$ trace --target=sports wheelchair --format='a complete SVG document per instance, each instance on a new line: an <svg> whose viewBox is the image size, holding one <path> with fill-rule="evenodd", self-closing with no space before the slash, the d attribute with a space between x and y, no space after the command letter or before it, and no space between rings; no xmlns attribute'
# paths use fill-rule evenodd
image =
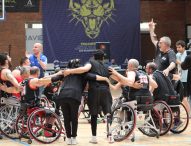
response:
<svg viewBox="0 0 191 146"><path fill-rule="evenodd" d="M138 96L137 95L136 100L130 101L126 101L125 97L121 97L115 100L112 107L111 123L108 122L107 126L107 130L108 136L112 136L115 141L121 141L127 138L132 134L131 142L135 140L134 128L135 129L136 125L140 131L144 134L151 137L159 137L161 128L161 119L160 115L157 110L153 107L153 101L152 97L148 96Z"/></svg>
<svg viewBox="0 0 191 146"><path fill-rule="evenodd" d="M0 109L0 130L2 134L9 138L14 139L18 137L15 130L15 123L20 110L20 101L15 98L17 97L12 97L14 96L6 98L5 97L1 97L1 105L2 105Z"/></svg>
<svg viewBox="0 0 191 146"><path fill-rule="evenodd" d="M162 118L162 125L161 134L159 135L164 135L169 131L170 131L175 134L177 134L181 133L185 131L189 123L189 118L188 111L187 111L185 106L181 103L180 96L178 95L165 95L162 99L158 99L154 102L155 104L155 109L157 109Z"/></svg>
<svg viewBox="0 0 191 146"><path fill-rule="evenodd" d="M46 144L51 143L55 141L59 138L61 134L64 134L64 130L62 124L59 117L55 114L55 110L54 106L52 102L50 103L48 99L44 97L42 98L41 96L41 106L38 105L34 103L30 104L25 103L21 104L21 111L16 120L15 127L16 132L20 135L16 138L22 139L20 138L24 138L28 139L28 143L31 144L33 139L39 142Z"/></svg>

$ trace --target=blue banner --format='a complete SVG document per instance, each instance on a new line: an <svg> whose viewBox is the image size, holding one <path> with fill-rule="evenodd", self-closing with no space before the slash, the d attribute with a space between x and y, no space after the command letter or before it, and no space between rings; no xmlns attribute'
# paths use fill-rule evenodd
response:
<svg viewBox="0 0 191 146"><path fill-rule="evenodd" d="M49 62L53 62L54 60L65 61L74 58L80 58L84 62L88 61L96 47L96 42L110 42L110 59L114 58L118 64L122 64L126 58L133 58L140 59L140 0L42 0L43 20L43 38L44 52L47 57Z"/></svg>

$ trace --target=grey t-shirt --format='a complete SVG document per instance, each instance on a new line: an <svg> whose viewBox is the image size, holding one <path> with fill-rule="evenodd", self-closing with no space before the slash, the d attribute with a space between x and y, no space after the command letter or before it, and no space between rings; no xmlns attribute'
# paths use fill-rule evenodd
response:
<svg viewBox="0 0 191 146"><path fill-rule="evenodd" d="M159 72L160 71L162 71L166 69L170 64L172 62L176 63L176 55L175 53L171 48L168 52L164 53L160 51L158 43L157 44L156 48L156 52L155 63L157 64ZM170 73L174 74L176 70L175 67L174 69L170 71Z"/></svg>

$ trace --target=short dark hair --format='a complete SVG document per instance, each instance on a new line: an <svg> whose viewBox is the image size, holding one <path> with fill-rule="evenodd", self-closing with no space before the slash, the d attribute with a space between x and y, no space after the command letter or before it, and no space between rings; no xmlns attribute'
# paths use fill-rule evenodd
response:
<svg viewBox="0 0 191 146"><path fill-rule="evenodd" d="M150 62L146 64L148 65L150 69L152 69L153 72L157 70L157 66L154 62Z"/></svg>
<svg viewBox="0 0 191 146"><path fill-rule="evenodd" d="M181 46L184 48L186 47L186 45L184 41L182 40L180 40L176 42L176 46L180 45Z"/></svg>
<svg viewBox="0 0 191 146"><path fill-rule="evenodd" d="M97 60L103 60L105 55L104 51L103 51L99 49L95 51L94 54L94 59Z"/></svg>
<svg viewBox="0 0 191 146"><path fill-rule="evenodd" d="M22 66L28 58L29 57L22 57L20 61L20 65Z"/></svg>
<svg viewBox="0 0 191 146"><path fill-rule="evenodd" d="M34 66L30 68L30 75L34 75L38 73L40 73L40 69L36 66Z"/></svg>
<svg viewBox="0 0 191 146"><path fill-rule="evenodd" d="M1 66L5 65L6 61L7 59L8 61L7 57L8 56L3 53L0 53L0 64Z"/></svg>

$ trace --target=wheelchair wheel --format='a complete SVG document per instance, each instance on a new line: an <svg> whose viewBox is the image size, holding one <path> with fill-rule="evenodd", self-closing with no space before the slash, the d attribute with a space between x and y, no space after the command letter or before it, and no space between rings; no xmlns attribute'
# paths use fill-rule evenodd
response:
<svg viewBox="0 0 191 146"><path fill-rule="evenodd" d="M16 121L19 111L20 107L15 105L4 105L0 110L0 129L1 133L5 135L7 137L11 139L18 139L19 137L20 136L16 133L15 124L16 126Z"/></svg>
<svg viewBox="0 0 191 146"><path fill-rule="evenodd" d="M137 128L143 133L143 134L148 136L151 137L156 137L158 138L160 134L162 123L160 115L156 109L154 107L152 110L146 111L145 120L143 125Z"/></svg>
<svg viewBox="0 0 191 146"><path fill-rule="evenodd" d="M121 103L122 105L121 97L114 99L111 107L111 111L113 112L117 107L118 105L119 107Z"/></svg>
<svg viewBox="0 0 191 146"><path fill-rule="evenodd" d="M132 107L128 105L122 104L121 106L114 109L111 116L112 116L112 119L110 127L108 129L108 133L112 135L114 140L119 142L127 138L131 135L135 128L136 122L136 116L134 111Z"/></svg>
<svg viewBox="0 0 191 146"><path fill-rule="evenodd" d="M62 126L61 122L59 118L55 113L48 109L39 109L37 110L36 110L30 115L27 123L30 134L36 141L46 144L52 143L53 142L59 138L61 134L62 130Z"/></svg>
<svg viewBox="0 0 191 146"><path fill-rule="evenodd" d="M157 110L161 117L162 123L161 131L160 132L160 136L162 136L169 132L172 126L173 120L172 110L171 109L166 102L162 101L155 101L154 104L154 108Z"/></svg>
<svg viewBox="0 0 191 146"><path fill-rule="evenodd" d="M27 122L28 116L27 115L19 114L18 118L17 116L16 125L16 131L19 135L19 138L23 138L30 139L30 137L27 126Z"/></svg>
<svg viewBox="0 0 191 146"><path fill-rule="evenodd" d="M187 127L189 122L189 117L188 112L185 107L181 102L179 106L178 104L177 107L171 107L173 114L173 125L170 131L175 134L179 134L186 130Z"/></svg>

